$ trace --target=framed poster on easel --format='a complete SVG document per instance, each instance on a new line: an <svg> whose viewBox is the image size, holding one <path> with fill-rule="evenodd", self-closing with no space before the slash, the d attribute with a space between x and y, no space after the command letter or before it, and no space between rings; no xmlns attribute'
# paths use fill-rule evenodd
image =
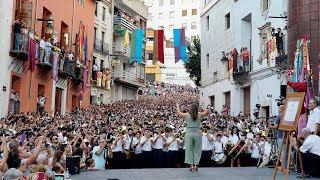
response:
<svg viewBox="0 0 320 180"><path fill-rule="evenodd" d="M277 160L276 167L275 167L273 179L275 179L277 171L278 172L285 172L286 174L286 179L288 179L290 161L291 157L291 150L294 145L293 142L294 134L296 134L297 129L301 112L301 110L303 107L305 95L305 92L294 92L296 93L291 93L287 94L286 101L285 99L284 109L282 113L281 118L278 129L284 131ZM280 169L279 168L279 163L281 156L283 145L285 145L284 148L284 152L282 162L286 161L285 160L287 150L288 147L289 149L288 153L287 166L285 170L283 166L283 162ZM302 163L300 150L299 149L299 144L296 140L298 149L297 151L300 161L301 172L304 180L304 175Z"/></svg>

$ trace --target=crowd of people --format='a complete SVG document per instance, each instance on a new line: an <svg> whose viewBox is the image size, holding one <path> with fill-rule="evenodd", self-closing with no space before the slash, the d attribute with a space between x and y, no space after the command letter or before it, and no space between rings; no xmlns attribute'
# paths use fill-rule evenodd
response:
<svg viewBox="0 0 320 180"><path fill-rule="evenodd" d="M64 174L66 177L74 164L68 163L68 158L79 157L79 168L83 171L89 171L109 169L136 168L173 168L186 167L185 160L185 141L186 129L185 120L177 114L175 103L179 103L181 112L188 112L190 105L199 103L199 91L195 88L156 82L147 82L146 87L141 92L137 100L125 100L109 104L94 104L86 108L80 108L74 107L73 111L65 115L53 114L46 112L26 112L18 113L10 112L7 118L1 118L0 133L2 139L0 169L6 180L18 178L31 179L38 177L40 172L45 174L48 179L53 179L57 175ZM202 133L201 148L202 152L199 167L246 166L256 166L263 167L268 165L276 151L273 141L282 134L275 135L273 124L279 124L279 115L276 121L265 119L253 119L240 113L236 116L230 116L226 107L219 112L211 105L206 106L202 102L200 112L209 112L201 119L201 127Z"/></svg>

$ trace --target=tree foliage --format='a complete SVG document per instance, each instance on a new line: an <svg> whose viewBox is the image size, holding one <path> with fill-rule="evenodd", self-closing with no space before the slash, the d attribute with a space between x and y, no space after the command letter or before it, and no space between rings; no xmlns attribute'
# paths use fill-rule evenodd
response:
<svg viewBox="0 0 320 180"><path fill-rule="evenodd" d="M189 72L189 77L195 82L196 86L200 86L201 76L201 48L200 39L197 35L196 39L195 37L191 43L191 40L188 40L186 44L187 51L188 61L189 62L185 63L185 67L188 74Z"/></svg>

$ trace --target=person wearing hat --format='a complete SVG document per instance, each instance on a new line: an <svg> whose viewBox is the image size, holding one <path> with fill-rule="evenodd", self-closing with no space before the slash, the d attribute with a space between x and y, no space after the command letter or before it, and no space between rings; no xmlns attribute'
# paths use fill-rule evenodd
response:
<svg viewBox="0 0 320 180"><path fill-rule="evenodd" d="M50 178L48 179L53 180L55 179L54 174L48 165L48 160L47 156L43 154L39 154L39 155L36 160L37 164L37 165L41 165L45 168L46 172L44 173Z"/></svg>

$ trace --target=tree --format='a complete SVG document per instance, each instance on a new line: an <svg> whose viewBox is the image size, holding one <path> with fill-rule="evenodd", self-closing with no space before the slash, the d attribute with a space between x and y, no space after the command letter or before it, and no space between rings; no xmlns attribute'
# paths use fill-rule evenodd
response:
<svg viewBox="0 0 320 180"><path fill-rule="evenodd" d="M196 39L195 37L191 43L191 40L188 40L186 44L187 51L188 61L189 62L185 63L186 72L189 73L189 77L195 82L196 86L200 86L201 76L201 48L200 39L197 35Z"/></svg>

